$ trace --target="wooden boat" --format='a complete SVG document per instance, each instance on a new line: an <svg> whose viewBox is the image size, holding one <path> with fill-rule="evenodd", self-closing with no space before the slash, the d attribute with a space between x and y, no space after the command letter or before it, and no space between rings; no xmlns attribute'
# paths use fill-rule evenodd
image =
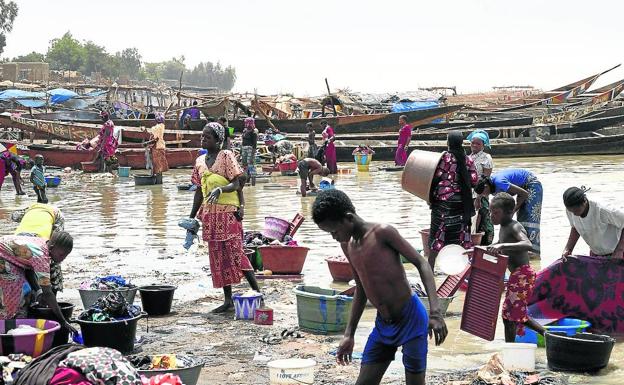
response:
<svg viewBox="0 0 624 385"><path fill-rule="evenodd" d="M19 155L26 155L32 158L38 154L43 155L48 166L61 167L71 167L76 169L80 169L83 162L93 162L97 155L92 151L86 151L76 150L75 147L66 145L28 144L18 143L16 147ZM166 157L170 168L188 167L193 166L198 154L198 149L183 148L181 149L176 148L174 149L166 149ZM141 148L128 148L126 149L121 149L117 155L119 166L130 167L133 169L146 169L145 149Z"/></svg>
<svg viewBox="0 0 624 385"><path fill-rule="evenodd" d="M574 155L593 155L624 154L624 127L606 128L593 132L583 132L566 134L548 135L539 138L531 137L522 137L502 139L493 139L490 151L493 157L502 158L535 157L540 157ZM396 148L396 141L381 141L369 140L367 141L336 141L337 159L342 162L354 162L352 151L358 144L367 144L375 150L374 160L394 160ZM413 141L409 144L411 150L416 149L441 152L447 149L446 141Z"/></svg>

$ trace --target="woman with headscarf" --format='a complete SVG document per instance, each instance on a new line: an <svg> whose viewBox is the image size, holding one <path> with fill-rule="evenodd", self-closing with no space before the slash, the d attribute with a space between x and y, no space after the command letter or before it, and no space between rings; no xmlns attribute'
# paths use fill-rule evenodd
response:
<svg viewBox="0 0 624 385"><path fill-rule="evenodd" d="M471 239L471 219L474 214L474 208L472 194L472 188L478 180L477 172L471 159L466 155L462 146L463 138L461 132L455 131L448 134L448 150L444 152L435 172L431 192L431 221L429 241L430 251L429 262L433 270L438 253L444 246L451 244L457 244L467 249L473 246Z"/></svg>
<svg viewBox="0 0 624 385"><path fill-rule="evenodd" d="M622 313L624 292L624 211L621 207L614 207L587 196L588 188L569 187L562 195L567 217L571 227L569 237L562 254L562 258L554 262L537 274L533 295L528 299L530 313L534 318L559 319L567 317L585 320L591 323L592 330L610 335L624 333L624 317ZM572 254L580 236L589 247L589 255Z"/></svg>
<svg viewBox="0 0 624 385"><path fill-rule="evenodd" d="M166 144L164 139L165 125L165 116L161 113L156 113L155 120L157 124L151 128L149 132L151 136L150 140L144 143L144 146L148 147L151 160L151 167L152 175L162 175L162 173L168 171L169 169L168 163L166 157Z"/></svg>
<svg viewBox="0 0 624 385"><path fill-rule="evenodd" d="M115 153L119 144L117 139L114 134L114 123L110 118L108 112L102 111L100 115L102 119L103 123L99 133L99 139L97 149L98 154L97 161L100 162L100 168L103 172L110 171L112 164L116 163Z"/></svg>
<svg viewBox="0 0 624 385"><path fill-rule="evenodd" d="M202 134L202 147L207 150L206 154L198 157L193 171L192 184L200 186L196 191L190 217L199 219L203 226L203 239L208 245L212 280L214 288L224 288L224 304L213 310L216 314L233 310L232 290L231 285L238 284L244 275L253 290L259 291L252 266L243 249L243 231L242 222L244 215L244 200L242 189L244 182L243 171L237 162L232 151L222 149L221 144L225 138L224 129L219 123L211 122L206 125Z"/></svg>
<svg viewBox="0 0 624 385"><path fill-rule="evenodd" d="M6 176L11 175L14 187L17 195L26 195L22 188L23 182L21 178L21 171L26 164L25 160L7 150L4 146L0 144L0 190L6 177Z"/></svg>
<svg viewBox="0 0 624 385"><path fill-rule="evenodd" d="M334 142L336 138L335 137L334 129L329 125L327 121L323 120L320 124L322 129L322 137L325 142L324 146L325 150L324 153L327 166L331 174L337 174L337 157L336 150Z"/></svg>
<svg viewBox="0 0 624 385"><path fill-rule="evenodd" d="M256 176L255 161L258 136L258 131L255 125L255 121L253 117L248 117L244 119L244 130L242 136L241 159L241 163L248 179L251 181L251 185L255 187Z"/></svg>
<svg viewBox="0 0 624 385"><path fill-rule="evenodd" d="M540 255L540 233L541 211L543 196L543 189L541 183L533 173L526 169L512 168L508 168L495 173L490 177L482 176L474 189L476 193L488 198L490 194L495 194L501 192L505 192L516 197L516 205L513 212L517 214L517 221L520 222L527 232L533 246L533 254Z"/></svg>
<svg viewBox="0 0 624 385"><path fill-rule="evenodd" d="M493 161L491 155L485 152L484 149L486 147L490 148L490 141L488 133L482 130L475 130L467 138L471 144L471 154L468 155L473 162L479 176L490 176L493 168ZM488 199L475 193L473 196L475 200L475 209L478 215L474 230L478 233L483 231L484 235L481 241L481 245L490 245L494 237L494 226L490 218L489 203Z"/></svg>

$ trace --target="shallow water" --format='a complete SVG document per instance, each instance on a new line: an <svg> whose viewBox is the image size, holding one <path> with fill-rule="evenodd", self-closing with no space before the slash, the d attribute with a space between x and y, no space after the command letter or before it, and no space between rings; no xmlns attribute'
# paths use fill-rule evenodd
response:
<svg viewBox="0 0 624 385"><path fill-rule="evenodd" d="M132 179L87 174L68 176L59 188L47 190L52 203L62 208L66 218L66 229L75 236L75 249L64 265L69 265L68 289L75 289L80 279L91 277L105 270L137 276L137 283L149 283L157 280L153 272L169 277L184 277L180 292L189 299L215 292L202 270L207 264L206 258L187 253L181 247L185 233L177 224L178 219L189 214L193 193L177 190L177 185L189 182L191 169L168 172L163 186L134 187ZM591 197L620 206L624 185L624 156L607 156L602 157L575 157L496 160L495 168L522 167L530 169L537 174L544 187L544 199L542 213L542 262L536 262L536 267L545 266L558 257L567 239L569 228L560 196L567 187L585 185L592 188ZM268 190L262 182L245 190L246 208L245 229L262 229L265 215L290 219L299 211L307 217L296 237L300 243L311 248L304 270L306 284L333 286L324 258L340 254L340 248L329 235L320 231L309 218L313 197L302 198L295 195L298 179L294 177L274 177L270 182L288 185L284 190ZM376 171L384 163L374 163L370 173L353 173L337 176L337 186L350 195L360 215L366 219L392 224L418 248L422 248L418 229L428 228L430 211L422 200L400 190L400 173ZM459 330L463 293L450 306L451 315L447 320L450 332L447 342L440 347L430 346L429 370L438 370L475 367L481 365L494 353L500 350L503 340L502 325L499 321L496 341L487 342ZM571 376L571 382L589 384L620 384L624 369L624 346L619 342L611 356L611 366L596 376ZM14 196L11 181L6 182L0 194L0 234L10 234L15 227L10 221L11 211L33 202L34 192L25 198ZM366 313L359 329L356 350L363 348L374 314L372 310ZM545 351L541 348L538 352L538 367L545 367ZM65 290L63 297L78 299L75 290ZM589 250L580 240L575 252L584 253ZM403 372L399 361L390 366L392 371ZM418 277L414 267L408 267L408 277Z"/></svg>

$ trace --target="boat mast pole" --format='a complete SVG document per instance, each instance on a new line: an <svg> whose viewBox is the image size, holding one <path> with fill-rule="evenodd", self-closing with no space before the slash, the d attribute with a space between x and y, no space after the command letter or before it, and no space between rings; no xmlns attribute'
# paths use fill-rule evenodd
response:
<svg viewBox="0 0 624 385"><path fill-rule="evenodd" d="M328 83L328 79L326 78L325 77L325 81L329 98L330 98L331 103L334 115L335 116L337 116L337 112L334 103L333 98L331 94L330 88Z"/></svg>

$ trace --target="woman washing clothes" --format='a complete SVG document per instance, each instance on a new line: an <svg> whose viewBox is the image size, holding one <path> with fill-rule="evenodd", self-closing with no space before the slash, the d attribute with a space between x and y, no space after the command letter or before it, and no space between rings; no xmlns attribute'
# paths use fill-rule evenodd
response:
<svg viewBox="0 0 624 385"><path fill-rule="evenodd" d="M326 145L324 146L325 150L324 152L325 158L327 164L327 168L330 170L330 174L337 174L337 159L336 148L334 142L336 138L335 137L334 129L329 125L327 121L323 120L320 124L322 129L322 137Z"/></svg>
<svg viewBox="0 0 624 385"><path fill-rule="evenodd" d="M213 286L224 290L224 304L213 310L214 314L233 311L232 289L231 285L240 283L241 279L244 275L253 290L259 291L252 266L243 249L243 231L242 222L244 215L244 203L242 188L244 186L243 171L237 162L233 153L229 150L223 150L221 146L225 136L223 126L215 122L211 122L206 125L202 133L201 146L207 150L206 154L197 158L192 177L192 183L201 187L196 190L192 209L190 215L191 219L197 217L203 225L202 238L208 244L210 264Z"/></svg>
<svg viewBox="0 0 624 385"><path fill-rule="evenodd" d="M474 207L472 195L472 187L477 183L478 177L472 160L466 155L462 146L463 142L463 135L456 130L448 135L448 150L444 152L435 172L431 192L431 220L429 242L430 250L429 263L433 271L438 253L445 246L451 244L457 244L467 249L473 246L471 238L471 219L474 214Z"/></svg>
<svg viewBox="0 0 624 385"><path fill-rule="evenodd" d="M493 165L493 161L491 155L485 152L484 149L486 147L490 148L490 141L488 133L482 130L475 130L466 138L470 141L471 151L470 158L473 162L477 172L478 176L491 176ZM490 245L493 241L494 235L494 228L490 216L489 203L488 199L475 193L473 196L475 200L474 205L477 212L477 220L474 229L476 233L483 232L484 234L481 241L482 246Z"/></svg>
<svg viewBox="0 0 624 385"><path fill-rule="evenodd" d="M533 253L540 256L540 232L541 210L543 195L543 191L541 183L535 175L526 169L512 168L508 168L495 173L490 177L481 177L475 188L476 193L488 198L490 194L495 194L501 192L505 192L516 197L516 205L513 212L517 214L517 221L523 225L527 232L533 246Z"/></svg>
<svg viewBox="0 0 624 385"><path fill-rule="evenodd" d="M99 133L99 140L96 149L98 154L95 160L99 163L101 172L109 172L112 168L112 164L116 163L115 154L119 145L118 140L114 134L114 123L110 118L108 112L102 111L100 115L102 119L103 123Z"/></svg>
<svg viewBox="0 0 624 385"><path fill-rule="evenodd" d="M146 142L143 145L149 149L149 154L151 162L151 166L152 176L161 176L163 172L169 171L168 163L166 157L166 144L164 139L165 127L165 116L161 113L156 113L155 119L156 123L149 131L151 138Z"/></svg>
<svg viewBox="0 0 624 385"><path fill-rule="evenodd" d="M63 326L73 332L77 332L67 321L62 314L50 284L50 260L61 263L73 249L73 239L67 232L54 232L49 240L30 236L26 237L10 235L0 238L0 286L2 290L0 294L0 319L25 318L28 304L29 304L27 286L29 273L36 280L36 284L41 287L42 292L40 298L40 302L48 306L59 320L64 320Z"/></svg>
<svg viewBox="0 0 624 385"><path fill-rule="evenodd" d="M17 195L26 195L22 188L23 182L21 176L21 172L26 163L22 158L10 152L0 143L0 190L7 175L11 175L14 187Z"/></svg>

